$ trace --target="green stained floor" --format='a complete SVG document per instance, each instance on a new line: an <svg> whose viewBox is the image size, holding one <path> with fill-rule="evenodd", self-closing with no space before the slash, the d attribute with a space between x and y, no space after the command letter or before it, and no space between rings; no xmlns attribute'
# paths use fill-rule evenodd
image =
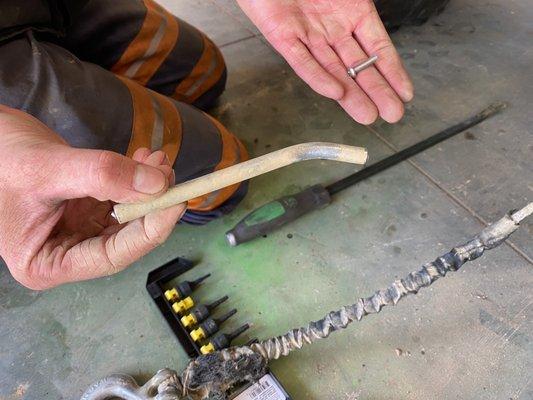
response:
<svg viewBox="0 0 533 400"><path fill-rule="evenodd" d="M5 269L0 267L0 399L75 399L95 379L113 372L130 373L142 382L163 366L180 370L188 361L144 289L147 272L178 255L197 260L198 266L186 276L192 278L207 272L214 274L195 295L204 302L228 294L231 299L220 311L236 307L240 312L227 325L228 330L248 320L254 325L241 341L281 334L390 283L481 230L484 221L490 221L532 200L533 96L532 7L529 1L491 2L480 0L453 0L445 12L422 27L400 29L393 37L415 82L417 96L399 125L376 124L369 129L352 122L335 103L315 95L263 41L232 1L164 1L178 15L205 30L221 46L229 67L228 88L214 113L243 140L254 156L298 142L322 140L366 146L373 162L458 121L499 99L510 102L510 108L499 116L414 158L414 164L404 163L336 196L333 204L264 239L235 248L227 247L223 234L248 212L269 200L319 182L328 183L353 171L353 166L318 161L292 166L252 180L248 197L233 214L200 228L179 226L165 244L126 271L110 278L61 287L47 292L31 292L16 284ZM532 221L527 222L512 239L514 248L506 245L398 305L271 365L295 400L314 399L374 400L391 399L499 399L528 400L533 398L532 297Z"/></svg>

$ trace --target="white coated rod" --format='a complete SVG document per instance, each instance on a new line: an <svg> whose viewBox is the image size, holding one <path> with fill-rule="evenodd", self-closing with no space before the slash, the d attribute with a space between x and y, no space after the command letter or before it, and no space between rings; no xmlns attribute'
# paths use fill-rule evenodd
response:
<svg viewBox="0 0 533 400"><path fill-rule="evenodd" d="M115 205L113 214L119 223L125 223L144 216L154 211L164 209L174 205L188 201L195 198L252 178L297 162L314 159L321 159L339 161L363 165L367 159L367 150L360 147L324 142L312 142L295 145L269 153L264 155L214 172L186 182L176 185L159 197L142 203L124 203Z"/></svg>

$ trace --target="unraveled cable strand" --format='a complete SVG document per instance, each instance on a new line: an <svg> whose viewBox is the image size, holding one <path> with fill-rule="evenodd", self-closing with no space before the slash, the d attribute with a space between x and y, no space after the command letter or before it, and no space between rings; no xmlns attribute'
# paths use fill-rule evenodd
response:
<svg viewBox="0 0 533 400"><path fill-rule="evenodd" d="M484 251L496 247L504 241L518 228L520 221L533 213L533 203L530 203L522 209L507 215L489 226L465 244L455 247L451 251L424 265L420 270L410 273L406 278L394 281L388 288L376 292L370 297L358 299L356 303L328 313L323 319L310 323L305 327L294 329L283 335L252 344L250 348L268 360L274 360L282 356L286 356L292 351L300 348L304 345L329 336L331 332L346 328L351 322L361 320L365 315L380 312L381 308L388 305L395 305L403 297L409 294L415 294L422 288L430 285L439 278L445 276L447 272L456 271L466 262L474 260L483 255Z"/></svg>

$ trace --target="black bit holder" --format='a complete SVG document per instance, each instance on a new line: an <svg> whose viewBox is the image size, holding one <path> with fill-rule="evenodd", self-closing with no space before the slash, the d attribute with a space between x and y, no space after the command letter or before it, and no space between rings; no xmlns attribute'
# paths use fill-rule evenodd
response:
<svg viewBox="0 0 533 400"><path fill-rule="evenodd" d="M184 258L179 257L152 271L148 274L146 286L147 290L176 336L189 357L194 358L202 354L200 346L193 339L189 331L181 320L187 316L179 315L172 309L173 299L169 300L165 294L167 283L194 267L194 263ZM227 300L229 296L225 296L209 304L201 304L189 312L197 319L196 323L206 320L209 316L211 311ZM194 281L194 286L196 286L210 275L210 273ZM218 343L223 338L217 338L217 349L223 348L223 343ZM222 319L227 319L236 312L232 310ZM235 335L224 347L228 346L231 340L238 335ZM185 281L189 286L192 282ZM248 324L247 327L241 333L248 328Z"/></svg>
<svg viewBox="0 0 533 400"><path fill-rule="evenodd" d="M185 327L181 324L180 317L172 309L172 304L166 298L164 294L166 284L180 275L188 271L194 267L194 263L184 258L179 257L148 273L146 288L155 303L163 316L171 328L189 357L194 358L201 354L199 348L196 344L190 337L189 333Z"/></svg>

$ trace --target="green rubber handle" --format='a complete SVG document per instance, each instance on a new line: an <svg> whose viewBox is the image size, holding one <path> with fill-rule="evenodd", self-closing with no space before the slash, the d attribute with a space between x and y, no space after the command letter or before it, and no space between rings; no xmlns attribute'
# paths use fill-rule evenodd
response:
<svg viewBox="0 0 533 400"><path fill-rule="evenodd" d="M330 204L331 198L327 189L321 185L315 185L296 194L283 197L266 204L255 210L249 214L243 219L232 229L226 233L226 239L231 246L235 246L244 243L271 232L284 225L297 219L308 212L324 207Z"/></svg>

